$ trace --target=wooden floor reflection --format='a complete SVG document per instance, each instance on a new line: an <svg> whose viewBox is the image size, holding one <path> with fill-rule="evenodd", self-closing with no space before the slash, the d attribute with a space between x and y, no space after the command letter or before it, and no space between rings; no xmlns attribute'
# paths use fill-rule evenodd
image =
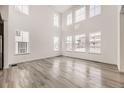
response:
<svg viewBox="0 0 124 93"><path fill-rule="evenodd" d="M38 60L30 62L19 64L15 67L12 67L6 70L0 71L0 87L4 87L15 88L19 87L24 88L96 88L94 87L107 88L116 87L116 88L120 87L124 87L124 74L118 72L117 67L114 65L105 64L101 63L83 60L73 58L65 57L53 57L55 58L50 58L46 59Z"/></svg>

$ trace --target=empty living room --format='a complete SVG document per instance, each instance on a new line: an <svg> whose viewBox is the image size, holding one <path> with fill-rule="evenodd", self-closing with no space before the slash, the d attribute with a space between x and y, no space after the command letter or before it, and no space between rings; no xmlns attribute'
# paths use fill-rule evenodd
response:
<svg viewBox="0 0 124 93"><path fill-rule="evenodd" d="M0 5L0 88L124 88L124 30L124 5L97 5L92 5Z"/></svg>

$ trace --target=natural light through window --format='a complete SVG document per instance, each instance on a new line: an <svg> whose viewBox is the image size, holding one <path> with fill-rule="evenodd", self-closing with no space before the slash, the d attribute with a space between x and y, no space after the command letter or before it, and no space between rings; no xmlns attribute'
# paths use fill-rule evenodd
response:
<svg viewBox="0 0 124 93"><path fill-rule="evenodd" d="M80 35L76 35L75 38L75 51L80 52L85 52L86 50L85 46L86 47L85 45L86 41L86 35L84 34Z"/></svg>
<svg viewBox="0 0 124 93"><path fill-rule="evenodd" d="M15 50L16 48L15 53L18 54L25 54L29 53L29 32L23 31L16 31L15 44Z"/></svg>
<svg viewBox="0 0 124 93"><path fill-rule="evenodd" d="M59 27L59 15L58 14L54 14L54 25L55 27Z"/></svg>
<svg viewBox="0 0 124 93"><path fill-rule="evenodd" d="M91 5L89 11L90 11L89 16L92 17L96 16L101 14L101 6L99 5Z"/></svg>
<svg viewBox="0 0 124 93"><path fill-rule="evenodd" d="M15 9L24 14L29 15L29 6L27 5L15 5Z"/></svg>
<svg viewBox="0 0 124 93"><path fill-rule="evenodd" d="M75 11L75 21L76 23L86 19L86 12L85 7L86 6L82 7L79 9Z"/></svg>
<svg viewBox="0 0 124 93"><path fill-rule="evenodd" d="M65 44L66 42L66 51L72 51L72 36L67 36L66 39Z"/></svg>
<svg viewBox="0 0 124 93"><path fill-rule="evenodd" d="M89 45L90 43L89 49L90 47L89 52L92 53L101 53L101 32L97 32L95 33L90 33L89 36Z"/></svg>
<svg viewBox="0 0 124 93"><path fill-rule="evenodd" d="M55 36L57 37L54 37L54 51L59 51L59 37Z"/></svg>
<svg viewBox="0 0 124 93"><path fill-rule="evenodd" d="M72 23L72 13L71 13L67 15L67 25L71 25Z"/></svg>

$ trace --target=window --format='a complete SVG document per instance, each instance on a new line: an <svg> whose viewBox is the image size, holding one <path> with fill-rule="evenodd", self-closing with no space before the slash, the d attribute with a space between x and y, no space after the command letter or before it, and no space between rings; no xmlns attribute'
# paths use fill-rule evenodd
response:
<svg viewBox="0 0 124 93"><path fill-rule="evenodd" d="M75 11L75 21L76 23L81 21L85 19L86 19L86 12L85 7L81 7L81 8Z"/></svg>
<svg viewBox="0 0 124 93"><path fill-rule="evenodd" d="M71 25L72 23L72 13L71 13L67 15L67 25Z"/></svg>
<svg viewBox="0 0 124 93"><path fill-rule="evenodd" d="M54 51L59 51L59 37L54 37Z"/></svg>
<svg viewBox="0 0 124 93"><path fill-rule="evenodd" d="M29 15L29 6L27 5L15 5L15 9L24 14Z"/></svg>
<svg viewBox="0 0 124 93"><path fill-rule="evenodd" d="M25 54L29 53L29 32L21 31L16 31L15 43L16 41L15 48L16 49L15 52L17 54Z"/></svg>
<svg viewBox="0 0 124 93"><path fill-rule="evenodd" d="M54 25L55 27L59 27L59 16L56 14L54 14Z"/></svg>
<svg viewBox="0 0 124 93"><path fill-rule="evenodd" d="M86 51L85 47L86 39L86 35L84 34L80 35L76 35L75 38L75 51L81 52L85 52Z"/></svg>
<svg viewBox="0 0 124 93"><path fill-rule="evenodd" d="M89 11L90 9L90 14L89 12L90 17L93 17L101 14L101 6L99 5L91 5Z"/></svg>
<svg viewBox="0 0 124 93"><path fill-rule="evenodd" d="M66 39L66 51L72 51L72 36L67 36Z"/></svg>
<svg viewBox="0 0 124 93"><path fill-rule="evenodd" d="M89 52L92 53L101 53L101 32L96 32L98 33L91 33L89 36L89 45L90 43L89 48L90 46Z"/></svg>

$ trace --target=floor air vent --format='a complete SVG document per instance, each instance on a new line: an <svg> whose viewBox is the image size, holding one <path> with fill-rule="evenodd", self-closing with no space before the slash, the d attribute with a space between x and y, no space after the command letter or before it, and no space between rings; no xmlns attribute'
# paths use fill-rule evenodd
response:
<svg viewBox="0 0 124 93"><path fill-rule="evenodd" d="M17 66L17 64L12 64L11 67L13 67Z"/></svg>

